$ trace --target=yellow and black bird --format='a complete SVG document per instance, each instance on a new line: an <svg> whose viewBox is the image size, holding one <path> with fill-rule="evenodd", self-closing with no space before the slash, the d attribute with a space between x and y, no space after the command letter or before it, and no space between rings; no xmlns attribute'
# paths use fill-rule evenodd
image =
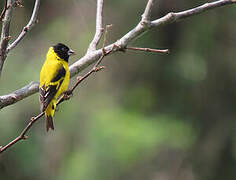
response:
<svg viewBox="0 0 236 180"><path fill-rule="evenodd" d="M69 60L70 55L74 54L75 52L65 45L61 43L59 43L49 48L46 58L46 60L41 70L40 77L40 86L39 90L40 94L39 100L40 98L40 108L41 112L45 111L46 123L46 128L47 132L50 128L54 131L53 118L56 108L56 104L58 99L68 88L70 79L70 75L68 63L68 58Z"/></svg>

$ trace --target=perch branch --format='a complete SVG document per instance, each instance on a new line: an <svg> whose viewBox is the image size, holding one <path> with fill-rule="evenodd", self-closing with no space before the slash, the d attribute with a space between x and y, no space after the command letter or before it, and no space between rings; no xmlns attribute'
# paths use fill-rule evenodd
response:
<svg viewBox="0 0 236 180"><path fill-rule="evenodd" d="M103 30L102 26L103 24L103 20L102 22L103 16L103 0L97 0L97 5L96 22L96 31L94 37L89 46L88 49L87 53L92 52L90 51L95 51L98 44L101 38Z"/></svg>
<svg viewBox="0 0 236 180"><path fill-rule="evenodd" d="M0 146L0 153L2 153L6 150L12 146L16 143L22 140L24 140L28 138L26 135L26 134L30 129L34 123L40 119L44 114L46 112L41 112L40 114L35 117L32 117L30 121L24 129L19 136L6 145L4 146ZM75 89L81 82L92 74L92 73L97 72L105 68L103 67L105 66L97 67L94 66L89 72L79 79L78 80L75 84L71 90L69 90L70 94L68 95L72 94ZM68 94L64 94L57 104L59 104L65 100L66 100L66 95ZM103 55L102 59L104 57Z"/></svg>
<svg viewBox="0 0 236 180"><path fill-rule="evenodd" d="M222 0L211 3L208 3L193 9L177 13L170 13L163 17L148 23L143 23L142 21L144 17L148 17L150 13L151 8L152 0L149 0L147 6L151 6L145 8L145 12L143 18L136 27L129 32L116 42L109 45L105 47L105 42L101 49L96 50L96 46L102 36L95 33L95 37L99 37L98 40L93 40L95 43L95 50L93 45L93 50L88 52L85 56L70 66L71 77L75 76L79 72L87 67L91 64L97 61L97 62L89 72L85 74L82 78L78 78L78 80L73 87L67 94L72 94L74 90L78 85L80 83L89 76L93 73L103 69L104 66L98 67L105 55L107 55L117 51L128 49L145 51L150 52L156 52L161 50L155 50L148 48L143 48L129 47L127 48L127 44L131 42L135 38L139 37L142 33L153 27L157 27L161 25L173 22L179 19L185 18L205 11L214 8L230 4L236 3L236 0ZM38 90L38 82L34 82L29 85L9 95L3 96L0 97L0 109L6 106L14 103L28 96L37 92ZM4 152L7 149L19 141L27 138L26 134L34 123L41 117L44 115L44 111L37 116L31 118L31 120L19 136L15 139L5 146L0 146L0 153ZM64 93L62 101L66 99ZM102 5L97 4L97 6L101 6L102 9ZM8 98L12 99L10 102ZM99 16L98 12L96 16ZM97 0L101 3L102 1ZM7 16L7 11L5 16ZM60 99L58 103L60 103ZM96 8L99 9L99 7Z"/></svg>
<svg viewBox="0 0 236 180"><path fill-rule="evenodd" d="M109 54L113 49L108 52L105 51L104 47L106 44L106 37L108 33L108 28L111 26L107 24L104 36L103 48L103 52L102 55L90 71L83 76L77 78L77 81L71 89L64 93L58 101L57 104L58 105L64 101L64 100L68 100L73 93L73 92L81 82L87 78L92 74L101 70L105 68L104 66L99 66L105 56ZM45 112L41 112L40 114L35 117L32 117L31 120L19 136L5 146L0 146L0 153L4 152L6 150L12 146L16 143L22 140L27 139L26 133L30 130L31 126L44 115Z"/></svg>
<svg viewBox="0 0 236 180"><path fill-rule="evenodd" d="M101 70L105 68L106 67L102 66L98 67L102 60L109 52L104 52L104 53L93 67L90 71L83 76L79 78L78 79L76 83L74 85L71 90L69 90L61 96L62 97L58 100L57 105L58 105L64 101L69 99L68 96L72 94L73 94L73 92L80 83L87 78L92 74ZM40 114L34 117L32 117L30 121L18 137L17 137L6 145L4 146L0 146L0 154L2 153L12 146L18 142L22 140L24 140L28 138L28 136L26 136L26 134L30 129L34 123L40 119L44 114L46 112L41 112Z"/></svg>
<svg viewBox="0 0 236 180"><path fill-rule="evenodd" d="M90 65L94 63L101 57L103 53L103 48L107 52L112 51L108 54L111 54L122 49L125 49L126 46L136 38L137 38L143 33L153 28L168 24L174 22L179 19L183 19L203 12L215 8L220 7L231 4L236 4L236 0L222 0L208 3L198 7L189 10L176 13L170 13L156 20L150 22L150 25L145 25L140 22L139 21L138 25L122 37L116 42L106 46L98 50L92 51L88 53L70 66L70 72L72 77L79 73ZM34 82L8 95L0 96L0 109L12 104L16 103L16 102L25 98L37 92L38 92L38 82ZM113 47L116 46L116 48ZM32 85L34 86L29 86Z"/></svg>

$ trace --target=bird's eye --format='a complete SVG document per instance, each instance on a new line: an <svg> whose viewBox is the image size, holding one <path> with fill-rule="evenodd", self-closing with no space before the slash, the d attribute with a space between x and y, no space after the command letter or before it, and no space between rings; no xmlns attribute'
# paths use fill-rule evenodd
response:
<svg viewBox="0 0 236 180"><path fill-rule="evenodd" d="M62 51L65 51L66 50L63 46L62 49Z"/></svg>

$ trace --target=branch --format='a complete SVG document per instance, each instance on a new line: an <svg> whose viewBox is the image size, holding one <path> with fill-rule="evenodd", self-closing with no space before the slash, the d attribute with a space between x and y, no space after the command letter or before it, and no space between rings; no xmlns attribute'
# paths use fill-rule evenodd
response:
<svg viewBox="0 0 236 180"><path fill-rule="evenodd" d="M102 26L103 22L102 23L103 13L103 0L97 0L97 6L96 21L96 31L94 37L89 46L87 53L91 52L92 51L96 50L96 48L101 38L103 30Z"/></svg>
<svg viewBox="0 0 236 180"><path fill-rule="evenodd" d="M133 47L127 47L124 49L133 50L139 51L152 52L157 53L168 54L169 52L169 50L167 49L155 49L147 48Z"/></svg>
<svg viewBox="0 0 236 180"><path fill-rule="evenodd" d="M108 52L104 52L106 51L104 50L102 55L97 62L90 71L86 73L83 77L77 77L77 81L71 89L72 90L69 90L58 100L57 105L61 103L65 100L67 100L73 93L73 92L80 83L92 74L99 71L106 68L105 67L105 66L98 67L99 65L102 61L105 56L107 55L112 51Z"/></svg>
<svg viewBox="0 0 236 180"><path fill-rule="evenodd" d="M116 42L109 45L104 48L106 52L111 51L109 55L113 53L126 48L126 46L136 38L140 37L141 34L153 28L175 22L177 20L186 18L200 13L214 8L220 7L231 4L236 4L236 0L221 0L216 2L208 3L203 5L189 10L176 13L170 13L156 20L150 22L150 24L142 24L141 22L134 28ZM37 92L38 92L38 82L34 82L8 95L0 96L0 109L12 104L29 96ZM90 65L96 62L102 56L103 52L103 47L101 49L89 52L83 57L70 66L70 72L72 77L79 73ZM10 100L14 98L14 101Z"/></svg>
<svg viewBox="0 0 236 180"><path fill-rule="evenodd" d="M10 39L9 30L10 32L10 24L13 12L13 7L15 0L7 0L7 4L6 9L4 13L4 17L2 21L3 21L2 26L1 34L0 47L0 77L1 75L2 70L4 63L4 62L7 56L6 50L8 45L8 43Z"/></svg>
<svg viewBox="0 0 236 180"><path fill-rule="evenodd" d="M105 68L104 66L98 67L102 61L104 57L108 55L112 52L115 47L115 45L110 51L106 52L106 51L104 47L105 47L107 38L108 30L112 25L106 25L104 36L104 39L102 49L102 54L101 56L91 70L81 78L78 79L78 77L77 77L78 81L77 82L69 92L69 95L73 95L72 94L74 90L78 85L80 83L85 79L92 74L92 73L97 72ZM61 101L62 100L59 100L59 104ZM63 98L62 99L63 101Z"/></svg>
<svg viewBox="0 0 236 180"><path fill-rule="evenodd" d="M151 12L153 4L153 0L149 0L147 4L143 15L142 16L142 20L143 22L147 22L151 20Z"/></svg>
<svg viewBox="0 0 236 180"><path fill-rule="evenodd" d="M2 153L10 147L21 140L24 140L28 138L25 134L26 134L34 123L44 115L44 112L41 113L37 116L36 117L32 117L31 120L25 128L17 138L16 138L12 141L6 145L4 146L0 146L0 153Z"/></svg>
<svg viewBox="0 0 236 180"><path fill-rule="evenodd" d="M202 5L195 8L180 12L176 13L174 13L172 12L159 19L155 20L151 22L151 26L158 26L174 22L178 20L193 16L212 9L219 7L226 6L224 5L236 4L236 0L221 0L210 3L206 3Z"/></svg>
<svg viewBox="0 0 236 180"><path fill-rule="evenodd" d="M31 30L37 21L38 12L40 3L40 0L35 0L35 3L33 11L31 18L26 26L25 26L20 34L14 42L8 46L8 43L10 39L11 38L9 34L10 28L10 24L13 12L14 5L15 6L23 7L22 6L19 2L20 1L12 0L7 0L7 6L6 11L3 15L5 14L3 21L1 37L0 48L0 77L1 75L2 69L5 61L10 50L11 50L16 47L19 43L24 37L29 30Z"/></svg>
<svg viewBox="0 0 236 180"><path fill-rule="evenodd" d="M77 77L77 81L71 89L67 91L59 98L57 102L57 106L65 100L71 99L70 98L73 93L73 92L78 86L81 82L87 78L92 74L101 70L105 68L104 66L99 66L105 56L112 52L113 49L107 52L105 51L104 47L106 44L106 38L108 33L108 29L112 26L111 25L107 25L105 30L103 46L102 53L103 51L102 55L97 62L90 71L86 73L83 77ZM2 153L10 147L14 145L16 143L22 140L24 140L28 138L26 135L26 134L30 129L35 122L37 121L44 115L45 111L43 112L42 112L38 115L36 117L32 117L31 120L19 136L5 146L0 146L0 153Z"/></svg>
<svg viewBox="0 0 236 180"><path fill-rule="evenodd" d="M5 0L5 2L4 7L0 16L0 21L2 21L2 20L5 15L7 8L7 0Z"/></svg>
<svg viewBox="0 0 236 180"><path fill-rule="evenodd" d="M22 31L14 42L9 45L6 51L6 53L7 53L18 45L20 41L24 38L27 32L31 30L34 25L36 24L38 15L39 8L40 4L40 0L35 0L35 3L32 15L28 23L23 29Z"/></svg>
<svg viewBox="0 0 236 180"><path fill-rule="evenodd" d="M39 87L39 82L32 82L26 86L7 95L1 96L0 97L0 109L1 109L6 106L13 104L27 97L36 93L37 91L38 93Z"/></svg>
<svg viewBox="0 0 236 180"><path fill-rule="evenodd" d="M217 7L224 6L224 5L236 3L236 0L221 0L216 2L203 5L196 8L181 12L177 13L171 13L161 18L148 23L142 23L144 17L148 17L150 12L151 7L150 2L152 5L152 0L150 0L147 5L144 15L142 19L136 27L129 32L116 42L109 45L105 47L105 41L102 48L96 51L96 45L100 39L101 35L97 36L95 33L95 37L98 37L98 40L93 40L95 43L95 49L91 51L88 51L86 55L71 66L70 67L71 77L72 77L79 72L87 67L91 64L97 61L97 62L91 70L81 78L79 78L71 90L64 94L58 102L58 104L66 100L66 95L71 95L76 87L85 79L93 73L98 71L104 68L104 66L98 67L102 60L105 56L113 53L119 51L123 51L126 49L137 50L149 52L159 52L161 51L166 53L169 50L160 50L145 48L127 47L127 44L131 42L135 38L139 37L142 33L153 27L157 27L161 25L173 22L179 19L185 18L205 11ZM3 96L0 97L0 109L6 106L14 103L28 96L37 92L38 90L38 82L33 82L27 86L9 95ZM37 116L31 118L31 120L26 127L19 136L4 147L0 146L0 153L4 152L8 148L10 147L19 141L27 138L26 134L34 123L41 117L44 115L44 111ZM104 41L106 38L104 36ZM102 0L100 1L97 2L102 2Z"/></svg>

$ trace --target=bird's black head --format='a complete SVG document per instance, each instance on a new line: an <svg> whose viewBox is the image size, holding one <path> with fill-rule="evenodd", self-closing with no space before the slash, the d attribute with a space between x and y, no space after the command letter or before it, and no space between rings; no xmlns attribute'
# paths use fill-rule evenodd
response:
<svg viewBox="0 0 236 180"><path fill-rule="evenodd" d="M65 45L61 43L59 43L55 45L54 44L53 48L55 52L59 57L68 62L69 56L75 53L75 52Z"/></svg>

